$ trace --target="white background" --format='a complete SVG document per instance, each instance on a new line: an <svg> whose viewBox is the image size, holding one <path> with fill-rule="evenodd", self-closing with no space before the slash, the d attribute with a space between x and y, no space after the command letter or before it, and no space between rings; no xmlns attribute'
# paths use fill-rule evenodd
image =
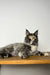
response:
<svg viewBox="0 0 50 75"><path fill-rule="evenodd" d="M19 42L23 42L24 41L25 31L27 28L30 32L34 32L37 28L39 31L39 49L37 50L46 51L50 51L50 22L49 24L50 16L50 0L0 0L0 47L2 47L9 44Z"/></svg>
<svg viewBox="0 0 50 75"><path fill-rule="evenodd" d="M2 47L8 44L14 43L17 42L22 42L24 41L25 31L27 28L30 32L34 32L37 28L39 31L39 46L38 50L45 51L50 51L50 0L0 0L0 47ZM50 65L26 65L24 66L20 65L16 66L18 65L7 65L9 66L2 65L0 71L1 75L50 75Z"/></svg>

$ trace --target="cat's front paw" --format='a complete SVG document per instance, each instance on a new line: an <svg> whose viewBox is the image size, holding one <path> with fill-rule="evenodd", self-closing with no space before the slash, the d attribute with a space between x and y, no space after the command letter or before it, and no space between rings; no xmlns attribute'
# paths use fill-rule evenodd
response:
<svg viewBox="0 0 50 75"><path fill-rule="evenodd" d="M26 59L30 57L28 55L24 56L25 55L21 56L21 59Z"/></svg>
<svg viewBox="0 0 50 75"><path fill-rule="evenodd" d="M44 56L49 56L49 53L46 52L45 54L44 52Z"/></svg>
<svg viewBox="0 0 50 75"><path fill-rule="evenodd" d="M30 56L26 53L24 52L20 52L19 51L18 56L22 58L20 59L25 59L29 57Z"/></svg>

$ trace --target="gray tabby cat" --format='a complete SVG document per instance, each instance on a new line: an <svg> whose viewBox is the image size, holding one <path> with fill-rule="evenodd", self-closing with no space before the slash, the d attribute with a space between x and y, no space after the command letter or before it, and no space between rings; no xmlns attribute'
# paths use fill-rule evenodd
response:
<svg viewBox="0 0 50 75"><path fill-rule="evenodd" d="M27 58L31 55L37 55L44 56L44 53L40 52L37 50L38 44L38 30L33 33L30 33L27 29L26 31L26 35L24 41L24 43L17 43L11 44L2 48L0 48L0 55L2 58L14 56L18 56L22 58ZM46 53L46 55L47 55L47 54Z"/></svg>

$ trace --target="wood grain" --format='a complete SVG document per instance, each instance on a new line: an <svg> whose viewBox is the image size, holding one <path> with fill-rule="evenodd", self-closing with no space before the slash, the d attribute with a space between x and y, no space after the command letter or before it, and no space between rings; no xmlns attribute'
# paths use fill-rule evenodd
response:
<svg viewBox="0 0 50 75"><path fill-rule="evenodd" d="M46 57L42 56L31 56L27 59L22 59L19 57L14 57L2 59L0 59L0 64L50 64L50 56Z"/></svg>

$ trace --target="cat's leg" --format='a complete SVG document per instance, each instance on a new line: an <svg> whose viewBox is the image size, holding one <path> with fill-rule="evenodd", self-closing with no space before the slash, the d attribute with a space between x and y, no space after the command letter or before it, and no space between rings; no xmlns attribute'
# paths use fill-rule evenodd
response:
<svg viewBox="0 0 50 75"><path fill-rule="evenodd" d="M8 53L1 53L0 56L1 58L5 58L12 57L12 55Z"/></svg>
<svg viewBox="0 0 50 75"><path fill-rule="evenodd" d="M45 52L41 52L37 50L33 52L31 50L29 54L31 56L35 55L40 56L49 56L49 53Z"/></svg>
<svg viewBox="0 0 50 75"><path fill-rule="evenodd" d="M34 55L43 56L44 56L44 53L43 53L39 51L36 51L38 52Z"/></svg>
<svg viewBox="0 0 50 75"><path fill-rule="evenodd" d="M11 57L13 56L9 53L4 49L0 51L0 58L6 58Z"/></svg>
<svg viewBox="0 0 50 75"><path fill-rule="evenodd" d="M29 57L30 56L26 53L28 52L23 51L19 51L18 54L19 57L21 57L21 59L25 59Z"/></svg>
<svg viewBox="0 0 50 75"><path fill-rule="evenodd" d="M41 56L49 56L49 53L45 52L43 52L37 51L36 55Z"/></svg>
<svg viewBox="0 0 50 75"><path fill-rule="evenodd" d="M0 56L2 58L8 57L9 56L5 53L1 53Z"/></svg>

